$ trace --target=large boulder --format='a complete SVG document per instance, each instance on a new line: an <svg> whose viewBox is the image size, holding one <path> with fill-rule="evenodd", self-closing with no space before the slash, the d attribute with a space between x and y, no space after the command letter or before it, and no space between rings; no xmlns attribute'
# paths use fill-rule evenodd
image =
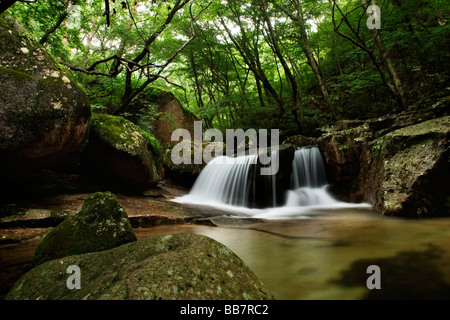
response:
<svg viewBox="0 0 450 320"><path fill-rule="evenodd" d="M418 217L450 215L449 174L449 135L450 129L448 111L449 98L444 98L429 109L423 111L407 112L399 115L363 121L346 121L338 123L335 129L319 138L318 143L323 156L331 186L330 191L343 200L359 202L364 201L370 202L379 212L386 215Z"/></svg>
<svg viewBox="0 0 450 320"><path fill-rule="evenodd" d="M60 68L43 47L36 42L17 22L10 17L0 17L0 90L0 165L0 178L12 178L26 173L32 170L48 166L64 160L82 149L91 116L90 106L84 93L64 70Z"/></svg>
<svg viewBox="0 0 450 320"><path fill-rule="evenodd" d="M373 147L373 162L366 174L365 192L369 201L384 215L425 217L440 216L450 216L450 116L434 119L393 131L377 139Z"/></svg>
<svg viewBox="0 0 450 320"><path fill-rule="evenodd" d="M318 139L318 146L323 157L328 180L330 184L330 189L336 197L346 201L357 202L366 200L365 196L361 188L361 183L365 183L360 178L363 170L361 164L361 156L372 138L372 134L365 125L361 125L354 128L348 129L341 131L334 131L324 135Z"/></svg>
<svg viewBox="0 0 450 320"><path fill-rule="evenodd" d="M157 140L150 134L122 117L101 114L97 114L92 117L91 128L88 145L83 153L83 164L93 172L103 176L109 181L118 183L130 188L143 188L155 185L161 179L164 174L162 166L162 148Z"/></svg>
<svg viewBox="0 0 450 320"><path fill-rule="evenodd" d="M227 247L205 236L189 234L175 234L150 238L127 244L111 250L72 256L48 262L33 269L23 276L12 288L5 299L11 300L35 299L108 300L215 300L273 299L272 295L249 268ZM69 290L66 285L69 275L66 270L72 265L80 267L81 277L80 290Z"/></svg>
<svg viewBox="0 0 450 320"><path fill-rule="evenodd" d="M188 130L193 137L194 127L194 121L197 120L195 116L187 111L183 108L180 101L171 93L165 92L161 92L158 97L159 109L159 117L153 133L160 142L164 144L174 145L178 143L171 140L173 131L180 128Z"/></svg>
<svg viewBox="0 0 450 320"><path fill-rule="evenodd" d="M96 193L89 196L78 210L71 216L52 230L37 246L33 260L33 265L38 265L48 261L76 254L106 250L131 242L136 241L136 237L126 213L113 193L108 192L103 193Z"/></svg>
<svg viewBox="0 0 450 320"><path fill-rule="evenodd" d="M177 129L185 129L189 131L193 137L194 131L194 121L197 120L196 116L184 109L180 101L172 93L163 91L152 87L148 87L137 97L129 105L120 115L136 124L143 129L153 134L159 142L165 146L172 146L178 143L171 140L172 132Z"/></svg>

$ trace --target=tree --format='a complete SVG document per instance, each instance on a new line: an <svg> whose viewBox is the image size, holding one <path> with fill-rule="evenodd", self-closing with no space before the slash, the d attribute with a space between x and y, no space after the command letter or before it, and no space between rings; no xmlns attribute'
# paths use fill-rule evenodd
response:
<svg viewBox="0 0 450 320"><path fill-rule="evenodd" d="M404 110L406 106L406 101L402 83L399 77L395 66L387 51L379 29L373 29L373 37L379 52L379 58L382 62L379 62L373 49L368 46L364 38L360 35L362 18L366 15L368 4L366 0L361 0L361 5L357 6L357 8L345 13L343 11L338 4L336 0L333 0L332 7L332 18L335 32L342 37L348 40L363 51L367 53L380 75L383 83L396 102L400 110ZM356 26L352 25L348 17L349 14L359 8L362 8L363 12L358 19ZM344 22L350 31L352 36L346 34L339 29ZM391 79L386 77L382 68L382 65L386 65ZM336 22L336 18L335 11L337 8L341 15L341 19L339 23Z"/></svg>
<svg viewBox="0 0 450 320"><path fill-rule="evenodd" d="M282 5L280 1L270 0L274 5L281 10L293 21L297 24L298 30L299 39L303 45L303 51L307 59L309 65L318 82L325 104L329 110L330 110L334 117L336 116L334 108L330 102L328 90L319 67L319 65L311 47L306 28L305 24L305 20L302 6L299 0L289 0L288 2L292 7L288 9Z"/></svg>

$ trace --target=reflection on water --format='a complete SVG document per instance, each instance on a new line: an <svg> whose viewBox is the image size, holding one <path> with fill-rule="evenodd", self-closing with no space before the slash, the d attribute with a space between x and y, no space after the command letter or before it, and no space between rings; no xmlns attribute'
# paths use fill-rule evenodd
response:
<svg viewBox="0 0 450 320"><path fill-rule="evenodd" d="M246 225L242 228L211 227L191 225L155 227L135 230L139 239L155 235L179 232L189 232L208 236L228 246L254 271L278 299L450 299L450 269L448 265L450 258L450 218L444 218L428 220L406 220L382 217L370 210L352 209L323 211L319 214L312 214L310 219L300 220L273 220ZM367 266L377 264L381 269L381 290L372 291L366 288L366 280L371 275L366 273Z"/></svg>

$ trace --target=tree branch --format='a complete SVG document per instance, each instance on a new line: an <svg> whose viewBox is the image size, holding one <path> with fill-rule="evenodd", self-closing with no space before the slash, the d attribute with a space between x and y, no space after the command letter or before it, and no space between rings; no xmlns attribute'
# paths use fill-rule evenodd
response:
<svg viewBox="0 0 450 320"><path fill-rule="evenodd" d="M39 41L40 44L42 45L47 42L49 36L57 30L61 24L62 24L69 14L67 11L67 7L65 11L63 14L62 14L54 26L45 33Z"/></svg>

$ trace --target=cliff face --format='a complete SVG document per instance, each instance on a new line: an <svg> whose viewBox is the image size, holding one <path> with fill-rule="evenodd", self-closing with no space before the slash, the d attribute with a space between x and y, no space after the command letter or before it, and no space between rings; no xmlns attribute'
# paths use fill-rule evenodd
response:
<svg viewBox="0 0 450 320"><path fill-rule="evenodd" d="M345 121L338 123L334 129L320 138L318 144L323 155L331 185L331 191L340 198L349 201L368 201L381 213L385 215L412 217L425 216L450 216L449 148L450 140L450 117L447 116L450 99L446 98L437 103L434 107L427 111L406 113L395 116L364 121Z"/></svg>

